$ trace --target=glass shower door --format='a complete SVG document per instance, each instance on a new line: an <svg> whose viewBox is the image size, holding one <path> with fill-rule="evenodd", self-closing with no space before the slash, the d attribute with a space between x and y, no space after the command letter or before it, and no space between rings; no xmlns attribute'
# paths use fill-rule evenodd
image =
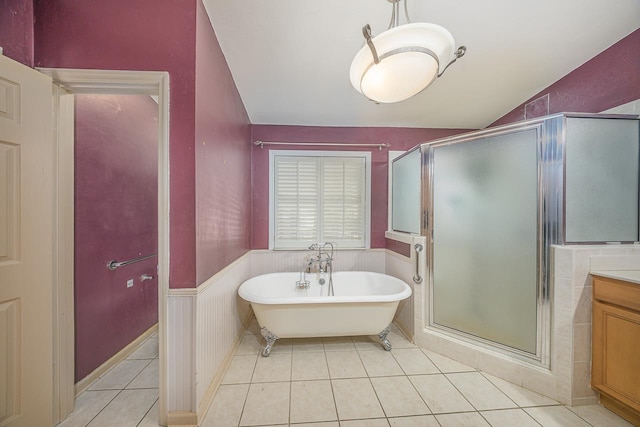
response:
<svg viewBox="0 0 640 427"><path fill-rule="evenodd" d="M432 232L433 240L431 324L453 329L535 355L537 342L538 260L538 160L538 128L531 129L459 143L430 147L432 174Z"/></svg>

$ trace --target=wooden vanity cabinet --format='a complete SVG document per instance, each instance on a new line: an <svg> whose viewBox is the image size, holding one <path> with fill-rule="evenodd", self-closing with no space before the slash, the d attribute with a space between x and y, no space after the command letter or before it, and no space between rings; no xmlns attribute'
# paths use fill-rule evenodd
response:
<svg viewBox="0 0 640 427"><path fill-rule="evenodd" d="M636 425L640 427L640 284L593 275L592 358L592 371L591 382L592 388L600 392L600 400L604 406Z"/></svg>

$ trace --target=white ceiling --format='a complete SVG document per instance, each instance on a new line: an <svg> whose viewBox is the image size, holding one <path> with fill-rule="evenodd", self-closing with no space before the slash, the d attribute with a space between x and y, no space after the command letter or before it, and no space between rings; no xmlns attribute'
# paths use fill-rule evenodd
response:
<svg viewBox="0 0 640 427"><path fill-rule="evenodd" d="M457 46L465 45L468 51L425 91L402 103L375 105L350 86L349 70L352 59L364 44L361 27L369 22L375 36L388 28L392 5L385 0L203 0L252 124L466 128L483 128L630 33L640 27L640 0L545 0L527 1L505 0L408 0L409 14L412 22L431 22L445 27L453 34ZM637 58L640 52L628 52Z"/></svg>

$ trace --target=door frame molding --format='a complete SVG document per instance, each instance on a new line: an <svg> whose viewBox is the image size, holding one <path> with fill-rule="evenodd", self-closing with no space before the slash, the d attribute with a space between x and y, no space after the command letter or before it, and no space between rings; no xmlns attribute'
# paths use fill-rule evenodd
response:
<svg viewBox="0 0 640 427"><path fill-rule="evenodd" d="M58 423L72 411L75 399L74 382L74 339L73 286L73 119L73 97L67 95L82 94L116 94L157 96L158 106L158 274L159 378L159 425L167 425L167 323L168 319L167 298L169 287L169 229L170 186L169 175L169 77L168 72L146 71L119 71L45 68L36 68L41 72L50 76L54 83L54 142L56 146L55 197L56 209L54 245L55 274L54 281L54 414Z"/></svg>

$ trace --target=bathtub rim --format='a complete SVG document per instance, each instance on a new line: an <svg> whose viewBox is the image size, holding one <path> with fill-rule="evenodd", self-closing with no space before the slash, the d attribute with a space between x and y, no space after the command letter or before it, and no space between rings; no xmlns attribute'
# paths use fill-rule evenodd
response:
<svg viewBox="0 0 640 427"><path fill-rule="evenodd" d="M339 271L332 274L349 273L364 273L379 276L384 276L388 278L402 286L402 291L391 294L373 295L333 296L304 297L288 296L268 296L256 295L246 290L245 284L257 278L282 274L289 274L294 275L299 272L280 272L268 273L252 277L243 282L238 289L238 295L247 302L253 304L278 305L309 304L361 303L365 303L369 302L373 303L386 302L399 302L410 297L412 293L411 287L404 281L394 276L383 273L364 271Z"/></svg>

